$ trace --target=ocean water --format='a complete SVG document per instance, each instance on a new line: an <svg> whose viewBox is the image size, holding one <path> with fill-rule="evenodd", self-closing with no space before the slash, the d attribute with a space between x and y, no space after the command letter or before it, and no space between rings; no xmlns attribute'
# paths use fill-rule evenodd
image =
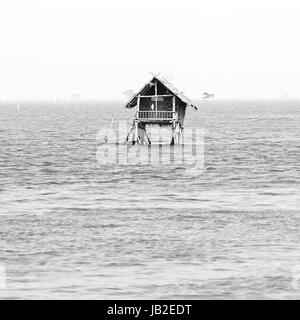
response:
<svg viewBox="0 0 300 320"><path fill-rule="evenodd" d="M185 127L204 129L204 170L187 168L183 165L119 164L101 164L97 159L98 137L110 124L112 113L115 120L130 121L134 112L125 110L119 102L86 101L69 103L31 102L0 104L0 274L0 299L138 299L142 298L163 299L235 299L300 298L300 128L300 101L277 101L201 101L199 111L188 110ZM153 153L158 152L153 145Z"/></svg>

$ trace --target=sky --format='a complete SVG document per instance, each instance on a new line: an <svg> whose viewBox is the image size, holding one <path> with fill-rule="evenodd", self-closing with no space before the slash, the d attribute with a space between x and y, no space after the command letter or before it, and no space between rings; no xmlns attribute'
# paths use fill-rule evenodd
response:
<svg viewBox="0 0 300 320"><path fill-rule="evenodd" d="M124 92L131 89L137 91L152 77L148 72L160 73L168 77L179 89L192 98L200 98L203 91L212 92L219 98L300 98L300 0L283 0L228 0L186 1L168 0L118 0L103 1L95 0L25 0L1 0L0 5L0 99L66 99L75 94L83 98L100 99L124 99Z"/></svg>

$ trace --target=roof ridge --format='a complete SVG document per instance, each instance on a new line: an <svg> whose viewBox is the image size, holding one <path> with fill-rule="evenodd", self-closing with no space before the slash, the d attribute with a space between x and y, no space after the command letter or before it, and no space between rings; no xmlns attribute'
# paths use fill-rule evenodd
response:
<svg viewBox="0 0 300 320"><path fill-rule="evenodd" d="M151 73L153 75L152 76L151 80L146 83L138 92L133 95L127 103L125 107L130 108L130 105L137 97L153 80L153 79L157 79L159 81L181 100L189 106L190 106L197 110L198 109L196 105L181 91L180 91L165 77L163 75Z"/></svg>

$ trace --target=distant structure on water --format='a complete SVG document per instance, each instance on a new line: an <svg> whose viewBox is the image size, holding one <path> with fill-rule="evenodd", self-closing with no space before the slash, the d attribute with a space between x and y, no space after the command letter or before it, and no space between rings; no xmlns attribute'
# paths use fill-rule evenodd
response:
<svg viewBox="0 0 300 320"><path fill-rule="evenodd" d="M170 126L172 130L172 135L170 140L170 144L173 145L180 142L180 138L184 128L184 120L187 106L197 110L197 106L180 91L175 88L170 82L160 75L154 75L152 79L137 93L133 95L125 107L130 109L136 107L136 113L130 130L126 138L125 143L140 144L152 144L146 130L147 126L151 125Z"/></svg>
<svg viewBox="0 0 300 320"><path fill-rule="evenodd" d="M202 93L203 97L201 97L205 100L209 99L210 98L214 98L214 94L213 93L209 93L206 92Z"/></svg>

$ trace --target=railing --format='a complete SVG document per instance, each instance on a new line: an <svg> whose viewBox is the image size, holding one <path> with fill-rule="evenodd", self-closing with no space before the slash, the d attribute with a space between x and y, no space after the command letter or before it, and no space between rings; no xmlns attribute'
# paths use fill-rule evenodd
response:
<svg viewBox="0 0 300 320"><path fill-rule="evenodd" d="M171 111L138 111L137 113L137 117L138 119L157 120L164 120L173 119L173 117L175 114L175 112Z"/></svg>

